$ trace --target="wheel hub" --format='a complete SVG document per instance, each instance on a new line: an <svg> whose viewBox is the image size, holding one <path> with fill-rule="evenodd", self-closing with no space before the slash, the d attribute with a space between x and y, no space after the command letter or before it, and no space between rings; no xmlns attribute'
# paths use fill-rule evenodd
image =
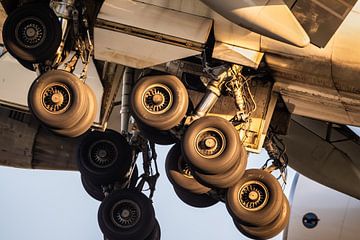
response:
<svg viewBox="0 0 360 240"><path fill-rule="evenodd" d="M173 101L173 95L171 90L166 86L162 84L154 84L150 86L144 91L143 100L143 107L149 112L153 114L162 114L169 110L172 105Z"/></svg>
<svg viewBox="0 0 360 240"><path fill-rule="evenodd" d="M66 85L59 83L54 83L52 84L51 84L43 91L42 96L42 103L44 108L49 112L53 114L59 114L64 112L70 107L71 97L71 93L69 89L68 89Z"/></svg>
<svg viewBox="0 0 360 240"><path fill-rule="evenodd" d="M127 229L135 226L139 221L141 217L141 211L139 205L133 201L129 200L124 200L117 202L114 206L111 211L112 221L117 227Z"/></svg>
<svg viewBox="0 0 360 240"><path fill-rule="evenodd" d="M269 198L269 193L268 189L262 182L258 181L249 181L242 186L239 191L238 196L240 204L242 207L249 211L258 211L265 207L268 202Z"/></svg>
<svg viewBox="0 0 360 240"><path fill-rule="evenodd" d="M226 140L224 135L220 130L213 128L206 128L202 130L201 130L195 138L195 148L198 154L205 158L215 158L222 154L226 147Z"/></svg>
<svg viewBox="0 0 360 240"><path fill-rule="evenodd" d="M35 48L41 45L45 40L46 32L46 28L44 23L39 19L35 17L30 17L24 19L17 24L15 31L16 35L15 36L18 42L22 47L27 48Z"/></svg>
<svg viewBox="0 0 360 240"><path fill-rule="evenodd" d="M118 152L116 147L114 143L110 141L104 140L100 140L91 145L89 149L89 155L90 163L97 168L107 168L114 164L115 163L117 158L118 158Z"/></svg>

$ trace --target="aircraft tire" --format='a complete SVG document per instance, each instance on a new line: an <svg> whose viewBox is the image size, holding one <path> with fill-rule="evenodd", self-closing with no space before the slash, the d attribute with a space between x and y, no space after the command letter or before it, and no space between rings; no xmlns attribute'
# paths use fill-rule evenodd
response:
<svg viewBox="0 0 360 240"><path fill-rule="evenodd" d="M169 180L174 187L183 189L195 194L203 194L209 192L211 189L202 185L194 178L185 162L181 153L181 145L176 143L170 150L166 158L165 167L166 173Z"/></svg>
<svg viewBox="0 0 360 240"><path fill-rule="evenodd" d="M35 71L35 69L32 63L19 59L16 60L25 68L31 71Z"/></svg>
<svg viewBox="0 0 360 240"><path fill-rule="evenodd" d="M18 59L31 63L41 63L54 57L61 41L62 34L61 25L54 11L44 4L34 3L36 4L28 4L18 8L11 12L7 18L3 26L3 30L2 34L4 43L11 55Z"/></svg>
<svg viewBox="0 0 360 240"><path fill-rule="evenodd" d="M80 145L78 153L78 163L79 171L92 179L98 183L110 183L118 180L124 177L130 168L131 164L131 149L126 139L120 134L112 130L108 130L103 132L94 131L85 136Z"/></svg>
<svg viewBox="0 0 360 240"><path fill-rule="evenodd" d="M274 237L278 235L282 231L283 231L288 224L289 223L290 213L290 208L289 203L286 197L284 195L281 211L277 218L274 221L267 225L260 227L251 226L247 226L243 225L240 223L235 219L234 220L235 225L240 232L246 236L253 239L269 239Z"/></svg>
<svg viewBox="0 0 360 240"><path fill-rule="evenodd" d="M200 194L196 194L180 188L174 186L174 190L179 199L186 204L192 207L201 208L206 208L215 205L219 201L214 199L207 194L206 193Z"/></svg>
<svg viewBox="0 0 360 240"><path fill-rule="evenodd" d="M189 100L187 91L184 85L176 76L168 75L158 75L156 76L149 76L141 78L134 87L131 96L131 102L132 112L135 118L150 127L160 130L168 130L178 125L185 116L188 109Z"/></svg>
<svg viewBox="0 0 360 240"><path fill-rule="evenodd" d="M154 229L155 225L155 212L151 200L147 198L144 194L135 190L120 190L114 192L106 197L99 207L98 216L98 222L101 230L106 237L111 240L119 239L136 240L146 239ZM125 216L122 215L124 212Z"/></svg>
<svg viewBox="0 0 360 240"><path fill-rule="evenodd" d="M160 225L157 219L155 219L155 224L154 228L151 233L145 240L160 240L161 236L161 232Z"/></svg>
<svg viewBox="0 0 360 240"><path fill-rule="evenodd" d="M241 180L237 182L238 183L228 189L226 199L226 205L229 212L232 217L235 218L244 225L264 226L274 221L279 214L282 206L283 196L282 188L276 178L266 171L257 169L249 169L251 170L246 170Z"/></svg>
<svg viewBox="0 0 360 240"><path fill-rule="evenodd" d="M86 111L84 115L79 121L76 125L70 128L56 129L52 129L54 132L63 136L72 137L77 137L83 134L88 131L91 127L95 119L97 112L97 105L96 98L95 94L90 87L85 84L84 85L85 89L86 89L88 100L88 104L86 108Z"/></svg>
<svg viewBox="0 0 360 240"><path fill-rule="evenodd" d="M241 152L241 143L239 135L237 131L231 123L221 117L207 116L199 119L192 123L186 131L182 141L182 148L186 159L197 171L209 174L221 174L229 170L235 165ZM210 144L214 146L207 146L205 145L209 138Z"/></svg>
<svg viewBox="0 0 360 240"><path fill-rule="evenodd" d="M202 184L208 187L212 188L216 188L225 189L230 187L236 184L242 177L245 171L247 165L248 157L247 153L243 145L242 144L238 147L241 149L241 153L238 160L234 166L231 169L224 173L218 174L204 174L195 170L194 172L193 170L194 177Z"/></svg>
<svg viewBox="0 0 360 240"><path fill-rule="evenodd" d="M52 70L41 75L32 85L29 91L28 98L28 104L31 111L41 122L50 127L58 129L66 128L70 128L76 125L84 115L87 110L88 99L84 85L76 76L68 72L60 70Z"/></svg>
<svg viewBox="0 0 360 240"><path fill-rule="evenodd" d="M102 189L101 185L97 184L83 174L81 174L81 181L83 186L85 190L90 196L96 200L101 201L105 198L105 196L102 190Z"/></svg>
<svg viewBox="0 0 360 240"><path fill-rule="evenodd" d="M176 143L177 140L175 136L174 136L167 130L158 130L154 128L147 126L143 123L139 121L136 121L137 125L143 136L152 142L161 145L171 145L175 143Z"/></svg>

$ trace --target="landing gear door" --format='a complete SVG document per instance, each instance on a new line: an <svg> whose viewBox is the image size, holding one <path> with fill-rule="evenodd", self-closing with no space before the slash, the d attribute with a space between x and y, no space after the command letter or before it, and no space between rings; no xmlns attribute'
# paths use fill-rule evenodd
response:
<svg viewBox="0 0 360 240"><path fill-rule="evenodd" d="M174 60L197 55L201 53L209 36L213 23L211 19L193 15L148 4L139 2L124 0L106 0L103 4L96 20L94 32L95 52L95 59L108 61L136 68L145 68Z"/></svg>

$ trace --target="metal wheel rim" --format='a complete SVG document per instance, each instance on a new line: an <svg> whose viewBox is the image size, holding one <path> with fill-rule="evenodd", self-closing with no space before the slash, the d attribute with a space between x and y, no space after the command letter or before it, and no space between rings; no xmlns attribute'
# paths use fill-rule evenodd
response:
<svg viewBox="0 0 360 240"><path fill-rule="evenodd" d="M173 104L173 94L170 88L163 84L154 84L150 86L144 91L142 98L142 102L143 106L149 113L158 115L162 114L166 112L170 109Z"/></svg>
<svg viewBox="0 0 360 240"><path fill-rule="evenodd" d="M116 226L123 229L128 229L133 227L140 221L141 215L141 210L138 204L135 202L131 200L121 200L115 204L111 210L111 219L115 226Z"/></svg>
<svg viewBox="0 0 360 240"><path fill-rule="evenodd" d="M101 140L92 144L89 149L89 156L90 162L94 167L99 168L107 168L113 165L116 161L118 157L118 152L116 146L113 142L106 140Z"/></svg>
<svg viewBox="0 0 360 240"><path fill-rule="evenodd" d="M16 25L15 30L15 37L17 41L20 45L21 46L28 49L33 49L38 47L42 44L44 43L47 33L47 31L44 23L39 18L33 17L28 17L23 19Z"/></svg>
<svg viewBox="0 0 360 240"><path fill-rule="evenodd" d="M60 114L64 112L70 107L72 98L71 99L72 94L68 87L64 84L60 83L52 83L45 88L42 93L42 104L43 106L49 113L54 114Z"/></svg>
<svg viewBox="0 0 360 240"><path fill-rule="evenodd" d="M248 211L258 211L264 208L268 202L269 198L269 191L268 189L262 182L258 181L250 181L246 183L240 188L240 189L238 193L238 200L241 206Z"/></svg>
<svg viewBox="0 0 360 240"><path fill-rule="evenodd" d="M194 145L195 149L198 154L204 158L208 159L212 159L217 157L221 155L224 151L226 147L227 144L225 136L221 131L215 128L205 128L198 133L195 138ZM209 139L210 139L213 144L216 144L212 147L207 144L207 143Z"/></svg>

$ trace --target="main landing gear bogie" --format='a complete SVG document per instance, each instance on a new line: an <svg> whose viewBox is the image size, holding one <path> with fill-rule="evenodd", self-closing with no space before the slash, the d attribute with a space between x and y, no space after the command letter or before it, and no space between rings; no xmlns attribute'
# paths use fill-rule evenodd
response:
<svg viewBox="0 0 360 240"><path fill-rule="evenodd" d="M150 128L154 133L159 132L165 137L166 132L177 133L177 142L168 153L165 166L167 177L173 186L175 193L185 204L195 207L209 207L220 201L224 202L239 231L254 239L268 239L280 233L288 223L289 217L289 207L288 202L277 179L270 172L277 168L252 169L246 170L248 156L238 131L233 124L240 121L246 121L247 116L239 102L239 93L232 95L236 98L240 110L234 121L230 121L218 115L212 116L208 114L221 91L221 79L214 80L209 85L208 91L197 107L190 113L181 112L181 116L176 115L178 120L171 125L163 124L161 120L165 113L171 108L172 97L170 88L157 83L158 75L140 79L133 92L132 99L134 117L140 124L139 128L147 138L146 128ZM150 104L144 104L149 102L158 112L150 114ZM154 90L147 92L148 86L153 86ZM157 94L165 96L163 102ZM157 106L158 101L166 104ZM219 88L212 92L211 88ZM148 139L154 139L151 134ZM188 96L183 93L184 99ZM160 133L156 136L161 138Z"/></svg>
<svg viewBox="0 0 360 240"><path fill-rule="evenodd" d="M31 111L37 119L54 132L67 137L76 137L85 133L92 125L96 117L97 103L95 95L91 88L81 81L78 77L73 74L63 70L51 70L41 75L35 80L30 89L28 95L28 104Z"/></svg>
<svg viewBox="0 0 360 240"><path fill-rule="evenodd" d="M92 197L101 202L98 213L98 221L100 228L107 240L160 240L160 226L156 218L151 198L152 194L148 197L142 193L144 185L144 179L149 181L150 189L153 177L146 175L149 171L147 167L149 162L144 160L144 173L139 176L139 171L135 162L138 151L137 147L145 145L139 139L135 141L130 140L116 131L110 130L104 132L94 131L85 135L81 141L78 151L78 167L81 174L81 181L86 192ZM137 145L133 143L140 141Z"/></svg>
<svg viewBox="0 0 360 240"><path fill-rule="evenodd" d="M121 239L134 240L155 240L160 238L159 226L155 218L155 213L150 199L140 192L135 190L119 190L121 191L116 191L107 196L101 204L98 213L98 221L101 230L109 240L117 240Z"/></svg>
<svg viewBox="0 0 360 240"><path fill-rule="evenodd" d="M50 59L55 56L57 50L60 45L62 33L61 25L56 15L52 9L44 4L40 3L31 3L15 9L14 11L10 13L5 22L3 28L3 40L6 48L15 58L20 60L24 65L43 62Z"/></svg>

